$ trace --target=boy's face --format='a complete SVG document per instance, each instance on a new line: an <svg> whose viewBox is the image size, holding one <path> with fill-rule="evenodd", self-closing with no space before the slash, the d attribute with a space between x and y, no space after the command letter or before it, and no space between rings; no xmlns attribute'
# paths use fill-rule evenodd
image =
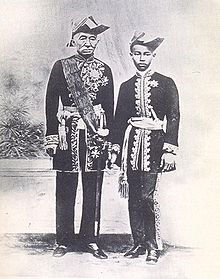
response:
<svg viewBox="0 0 220 279"><path fill-rule="evenodd" d="M94 34L84 33L80 32L75 35L73 39L75 47L76 47L78 53L84 56L89 56L93 55L94 52L98 43L98 39L97 36L93 35Z"/></svg>
<svg viewBox="0 0 220 279"><path fill-rule="evenodd" d="M134 45L132 48L130 55L131 55L133 61L136 68L140 71L145 71L150 65L152 61L156 54L149 48L147 46L139 45Z"/></svg>

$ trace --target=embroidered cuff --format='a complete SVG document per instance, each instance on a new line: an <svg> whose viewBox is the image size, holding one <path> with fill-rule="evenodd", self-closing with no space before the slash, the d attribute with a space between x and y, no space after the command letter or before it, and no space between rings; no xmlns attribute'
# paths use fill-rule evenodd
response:
<svg viewBox="0 0 220 279"><path fill-rule="evenodd" d="M59 143L59 140L58 135L49 135L45 137L45 147L46 149L51 147L52 146L56 145L56 147Z"/></svg>
<svg viewBox="0 0 220 279"><path fill-rule="evenodd" d="M171 153L175 155L176 155L178 151L178 147L169 143L164 143L163 150L165 153Z"/></svg>
<svg viewBox="0 0 220 279"><path fill-rule="evenodd" d="M118 144L113 144L111 149L112 151L112 153L116 153L118 155L120 152L120 145Z"/></svg>

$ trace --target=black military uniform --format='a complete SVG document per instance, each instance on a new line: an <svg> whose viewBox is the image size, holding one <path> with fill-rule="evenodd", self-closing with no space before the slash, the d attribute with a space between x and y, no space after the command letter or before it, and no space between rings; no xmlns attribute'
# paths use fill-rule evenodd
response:
<svg viewBox="0 0 220 279"><path fill-rule="evenodd" d="M56 151L53 157L53 168L57 170L56 185L56 235L57 245L65 247L71 245L74 239L75 232L74 227L74 212L76 193L78 182L79 170L82 174L83 198L83 206L80 233L80 238L85 244L96 243L99 232L100 220L100 210L101 188L97 192L97 168L102 171L105 167L105 158L100 154L107 139L100 138L91 126L95 115L98 126L102 125L102 128L111 129L113 116L113 80L111 70L108 65L91 55L86 57L79 54L57 61L54 65L51 72L47 88L46 101L46 119L47 123L46 140L46 148L55 147ZM73 34L77 32L83 32L96 35L106 30L103 25L98 26L91 17L86 19L75 27ZM98 227L95 229L95 216L98 207ZM99 184L102 185L103 171L99 175ZM91 110L88 114L88 106ZM97 203L97 196L100 201ZM91 29L91 23L94 25Z"/></svg>
<svg viewBox="0 0 220 279"><path fill-rule="evenodd" d="M161 165L161 158L164 152L176 153L178 142L179 112L179 107L178 92L174 81L170 78L149 69L143 73L139 72L127 81L122 84L120 88L114 123L113 136L113 142L117 145L121 147L121 155L118 162L121 166L121 174L119 179L120 187L121 196L126 196L126 189L129 185L129 199L128 203L129 207L130 224L134 241L134 247L133 251L124 255L135 257L145 252L146 247L148 251L154 250L155 251L162 249L162 245L159 227L159 205L157 199L157 190L158 174L162 172ZM166 131L164 128L164 121L165 117L167 120ZM138 123L145 121L143 127ZM156 41L154 49L159 45ZM154 42L150 42L152 46ZM144 45L142 41L140 44Z"/></svg>

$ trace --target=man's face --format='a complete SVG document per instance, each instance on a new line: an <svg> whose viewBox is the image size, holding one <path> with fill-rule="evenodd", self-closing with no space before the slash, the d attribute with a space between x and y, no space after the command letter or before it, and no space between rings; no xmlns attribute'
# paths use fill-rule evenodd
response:
<svg viewBox="0 0 220 279"><path fill-rule="evenodd" d="M93 54L98 43L98 41L97 36L92 34L86 33L84 33L80 32L75 35L73 39L75 45L78 53L84 56L89 56L93 55Z"/></svg>
<svg viewBox="0 0 220 279"><path fill-rule="evenodd" d="M134 64L139 71L144 71L149 67L151 63L153 58L155 57L155 53L149 48L147 46L139 45L134 45L130 54L134 63Z"/></svg>

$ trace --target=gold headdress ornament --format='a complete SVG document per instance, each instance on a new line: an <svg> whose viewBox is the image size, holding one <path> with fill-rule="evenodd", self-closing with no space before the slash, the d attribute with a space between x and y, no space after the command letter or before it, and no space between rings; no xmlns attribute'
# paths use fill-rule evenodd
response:
<svg viewBox="0 0 220 279"><path fill-rule="evenodd" d="M72 47L73 45L73 36L78 33L80 32L87 33L91 34L96 35L100 34L108 29L109 27L102 24L99 25L94 19L92 16L89 16L77 21L76 22L72 20L71 23L72 27L71 34L70 42L67 45L67 47Z"/></svg>

